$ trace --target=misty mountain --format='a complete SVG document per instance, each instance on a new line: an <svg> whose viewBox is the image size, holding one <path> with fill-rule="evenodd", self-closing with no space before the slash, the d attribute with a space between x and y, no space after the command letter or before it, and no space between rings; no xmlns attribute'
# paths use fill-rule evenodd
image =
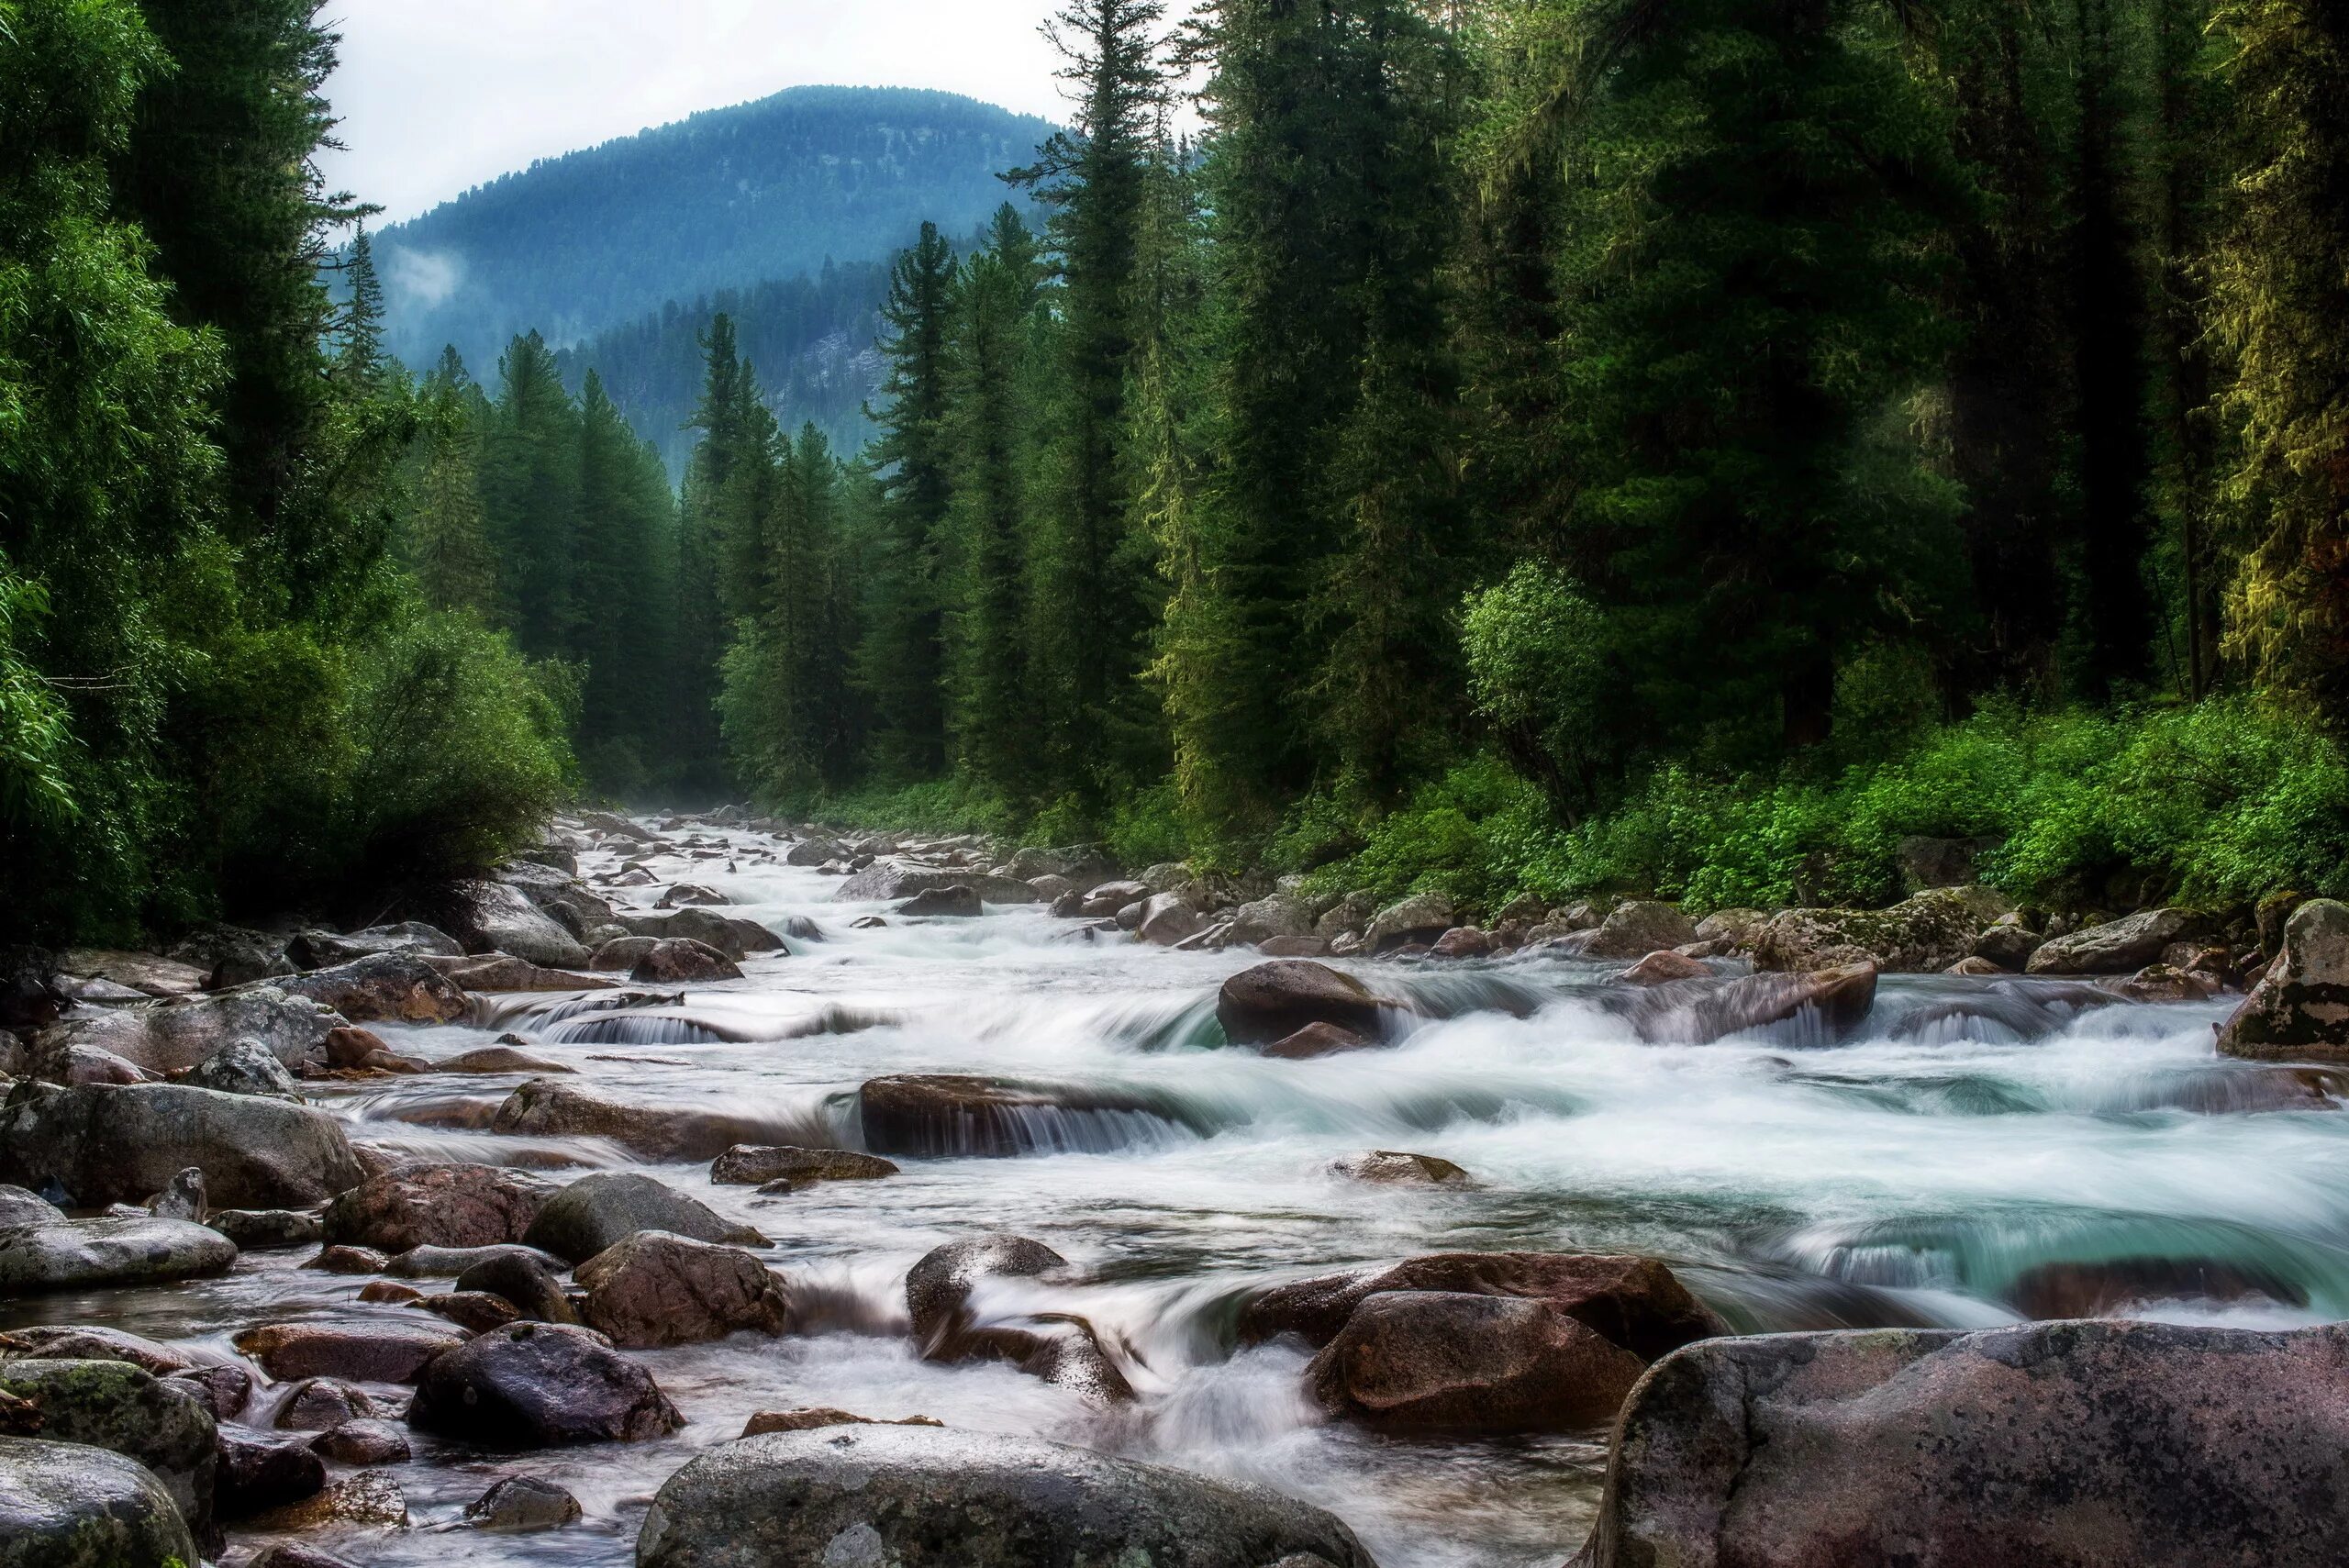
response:
<svg viewBox="0 0 2349 1568"><path fill-rule="evenodd" d="M974 230L1011 192L996 175L1028 160L1052 128L1050 122L946 93L892 88L800 87L533 164L376 235L373 250L387 292L387 341L395 353L420 369L451 341L485 379L511 335L534 327L561 347L718 293L804 275L819 282L826 264L881 261L912 240L926 217L953 236Z"/></svg>

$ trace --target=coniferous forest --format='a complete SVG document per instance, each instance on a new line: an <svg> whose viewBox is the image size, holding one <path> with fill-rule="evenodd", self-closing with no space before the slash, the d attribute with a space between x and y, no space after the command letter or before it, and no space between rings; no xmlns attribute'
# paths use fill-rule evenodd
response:
<svg viewBox="0 0 2349 1568"><path fill-rule="evenodd" d="M1070 123L1004 173L1004 210L976 237L928 225L888 270L863 450L718 310L700 337L674 484L629 398L527 332L491 364L391 359L362 202L320 185L335 49L315 0L235 0L236 28L191 0L6 0L0 23L0 807L9 825L0 922L43 936L153 926L486 860L573 793L620 801L754 799L840 818L1108 843L1130 863L1190 856L1484 899L1607 887L1720 904L1886 897L1903 835L1993 838L2005 883L2103 903L2349 887L2349 20L2315 0L1943 0L1937 5L1624 0L1067 0L1056 15ZM644 362L678 349L648 322Z"/></svg>

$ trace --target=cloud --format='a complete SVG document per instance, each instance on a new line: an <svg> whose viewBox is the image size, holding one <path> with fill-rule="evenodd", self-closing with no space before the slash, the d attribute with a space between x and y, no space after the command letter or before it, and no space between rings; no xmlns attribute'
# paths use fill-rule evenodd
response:
<svg viewBox="0 0 2349 1568"><path fill-rule="evenodd" d="M462 256L455 250L418 250L395 246L379 256L379 270L391 308L402 314L435 308L447 302L464 284L465 264Z"/></svg>

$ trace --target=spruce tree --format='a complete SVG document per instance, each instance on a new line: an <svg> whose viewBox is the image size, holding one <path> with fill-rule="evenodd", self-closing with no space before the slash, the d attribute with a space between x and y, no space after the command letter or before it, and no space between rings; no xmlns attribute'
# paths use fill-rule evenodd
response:
<svg viewBox="0 0 2349 1568"><path fill-rule="evenodd" d="M560 658L568 655L579 604L576 596L580 421L578 409L562 384L552 353L536 330L513 339L500 361L498 389L483 444L480 486L491 533L497 547L503 617L519 647L533 657Z"/></svg>
<svg viewBox="0 0 2349 1568"><path fill-rule="evenodd" d="M421 391L420 468L413 484L404 540L406 557L426 602L437 609L470 611L486 619L496 608L496 573L479 490L480 434L486 410L472 386L454 348L449 347Z"/></svg>

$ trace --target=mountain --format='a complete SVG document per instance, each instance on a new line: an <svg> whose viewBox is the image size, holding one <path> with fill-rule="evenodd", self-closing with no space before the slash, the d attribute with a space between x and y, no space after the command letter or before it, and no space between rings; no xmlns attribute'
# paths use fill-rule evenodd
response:
<svg viewBox="0 0 2349 1568"><path fill-rule="evenodd" d="M511 335L534 327L559 347L718 291L821 272L826 263L883 261L912 240L924 218L956 236L975 229L1010 193L996 174L1026 161L1053 128L1050 122L951 94L899 88L802 87L532 164L374 236L374 255L386 289L388 345L419 369L452 342L485 380Z"/></svg>

